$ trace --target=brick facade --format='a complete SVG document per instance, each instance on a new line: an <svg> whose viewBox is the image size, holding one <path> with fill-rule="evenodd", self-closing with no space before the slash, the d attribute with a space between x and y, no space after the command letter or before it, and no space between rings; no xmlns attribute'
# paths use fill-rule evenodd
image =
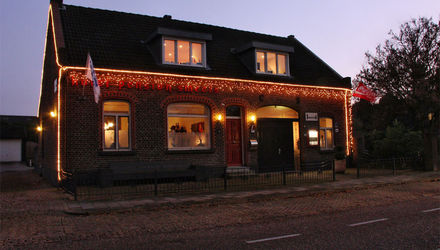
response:
<svg viewBox="0 0 440 250"><path fill-rule="evenodd" d="M300 158L295 168L300 168L298 163L334 159L334 150L322 151L319 146L309 146L308 129L319 129L319 121L306 121L305 114L311 112L332 119L334 146L340 146L350 152L351 131L350 86L350 78L343 78L292 36L285 38L213 26L124 13L65 5L60 1L51 1L43 70L39 111L40 123L43 129L39 139L40 147L40 170L56 185L63 171L87 171L92 172L118 162L168 162L185 161L195 165L222 167L226 165L227 156L225 126L226 108L233 105L241 107L242 147L243 154L242 165L258 170L259 155L257 150L248 148L250 139L259 139L257 134L249 132L252 124L258 128L258 119L253 123L249 117L255 116L259 108L267 106L284 106L295 110L298 114ZM180 151L168 149L168 125L167 106L177 102L200 103L209 107L211 145L209 149ZM163 64L160 57L161 35L164 31L206 38L206 68ZM104 150L103 142L104 128L103 103L107 100L123 100L130 104L130 150L114 152ZM259 74L255 68L255 52L258 46L283 50L287 56L290 75ZM102 95L98 104L94 100L93 87L86 81L84 63L88 52L92 55ZM99 39L110 34L112 38L104 43ZM100 18L103 14L116 17L107 19ZM49 115L52 110L57 112L56 118ZM87 22L79 22L85 17L89 18ZM215 119L221 114L224 120Z"/></svg>
<svg viewBox="0 0 440 250"><path fill-rule="evenodd" d="M62 169L68 170L79 169L94 169L108 166L111 162L143 161L169 161L184 160L196 165L215 166L222 166L226 165L225 144L225 121L217 121L215 117L219 114L225 117L226 107L230 105L240 105L243 109L245 166L257 167L258 152L248 150L249 130L250 123L248 116L255 113L258 108L270 105L276 105L290 107L299 113L301 156L301 162L329 159L333 159L333 152L322 152L318 146L308 146L307 132L308 128L319 128L318 122L305 122L305 112L317 112L319 116L331 117L338 126L340 132L334 133L335 145L346 148L345 123L344 90L310 88L301 86L271 85L259 82L209 79L151 74L142 75L98 73L101 88L102 98L98 104L94 103L93 90L90 84L85 81L84 71L71 70L64 73L61 104L63 112L61 116L63 126L62 131ZM167 146L167 105L178 102L192 102L206 104L211 110L211 149L200 151L168 151ZM129 102L131 107L131 152L110 152L103 150L102 102L106 100L124 100ZM185 92L180 86L200 87L205 85L211 86L219 90L211 92ZM162 86L146 90L144 86L152 82L170 87L171 91ZM138 80L138 87L121 87L122 82L135 86ZM294 97L289 93L297 93Z"/></svg>

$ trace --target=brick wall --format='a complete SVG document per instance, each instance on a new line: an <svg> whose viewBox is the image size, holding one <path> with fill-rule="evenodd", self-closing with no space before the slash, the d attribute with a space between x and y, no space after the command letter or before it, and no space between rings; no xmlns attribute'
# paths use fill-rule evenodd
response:
<svg viewBox="0 0 440 250"><path fill-rule="evenodd" d="M208 79L148 74L137 75L133 74L121 74L99 73L98 78L101 84L102 98L98 105L94 101L93 90L90 85L82 86L81 82L84 78L84 72L72 71L66 73L63 82L64 93L62 102L64 107L63 122L65 126L62 133L65 138L62 165L64 169L90 169L107 166L110 162L123 161L168 161L183 160L200 165L225 166L225 121L220 122L216 121L215 116L221 113L224 118L227 105L239 105L243 107L245 118L251 114L255 114L259 107L270 105L286 106L298 111L300 118L301 161L313 161L333 158L333 153L323 152L317 147L309 147L306 135L308 128L313 127L319 128L318 122L305 122L305 112L316 112L321 116L332 117L339 128L339 132L334 134L335 138L335 145L345 147L345 128L344 91L338 90L328 90L275 85L266 85L259 83L236 81ZM167 121L166 108L168 104L176 102L194 102L206 104L211 109L211 150L196 152L171 152L167 150ZM102 100L120 99L128 101L131 106L131 126L132 152L110 153L102 150ZM250 151L245 147L246 155L245 162L250 166L257 164L257 151ZM244 134L245 146L248 144L250 123L245 119ZM186 92L180 87L191 85L199 91ZM147 83L165 84L161 87L143 88ZM202 86L213 87L212 94L208 89L202 90ZM172 90L167 92L165 85L169 85ZM121 82L125 83L121 88Z"/></svg>
<svg viewBox="0 0 440 250"><path fill-rule="evenodd" d="M39 162L37 166L42 173L44 177L48 179L52 184L57 184L57 167L56 163L57 159L57 118L50 117L50 112L57 109L57 93L54 92L54 82L58 75L58 67L56 64L55 51L53 41L53 35L51 25L51 21L48 26L47 39L44 62L44 68L42 80L40 101L38 115L40 124L43 129L39 136Z"/></svg>

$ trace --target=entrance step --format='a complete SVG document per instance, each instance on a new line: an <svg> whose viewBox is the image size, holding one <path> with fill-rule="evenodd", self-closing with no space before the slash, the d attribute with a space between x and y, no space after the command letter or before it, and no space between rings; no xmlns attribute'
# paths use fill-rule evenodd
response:
<svg viewBox="0 0 440 250"><path fill-rule="evenodd" d="M232 167L227 167L226 172L227 174L232 175L254 175L256 174L254 170L248 167L244 166L230 166Z"/></svg>

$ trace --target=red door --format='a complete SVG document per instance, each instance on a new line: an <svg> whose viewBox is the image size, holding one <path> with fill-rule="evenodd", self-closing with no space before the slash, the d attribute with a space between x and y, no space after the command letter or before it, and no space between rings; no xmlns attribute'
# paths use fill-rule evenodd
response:
<svg viewBox="0 0 440 250"><path fill-rule="evenodd" d="M242 164L242 148L241 125L241 119L226 119L226 143L227 161L227 165L230 166L241 166Z"/></svg>

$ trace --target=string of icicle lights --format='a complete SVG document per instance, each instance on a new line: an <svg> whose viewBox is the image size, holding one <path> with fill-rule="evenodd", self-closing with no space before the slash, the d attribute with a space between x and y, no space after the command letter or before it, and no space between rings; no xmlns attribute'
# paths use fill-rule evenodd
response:
<svg viewBox="0 0 440 250"><path fill-rule="evenodd" d="M102 73L97 73L98 82L102 89L110 88L111 89L135 89L139 91L164 90L173 93L181 92L204 93L208 92L223 93L229 93L244 92L253 94L276 95L282 95L300 97L310 97L324 99L330 99L344 102L346 90L341 88L337 89L321 87L309 87L305 86L284 84L257 82L241 80L240 81L216 79L211 79L173 76L165 75L132 74L108 72ZM75 86L90 85L91 83L86 81L86 77L84 72L70 71L68 75L70 85Z"/></svg>

